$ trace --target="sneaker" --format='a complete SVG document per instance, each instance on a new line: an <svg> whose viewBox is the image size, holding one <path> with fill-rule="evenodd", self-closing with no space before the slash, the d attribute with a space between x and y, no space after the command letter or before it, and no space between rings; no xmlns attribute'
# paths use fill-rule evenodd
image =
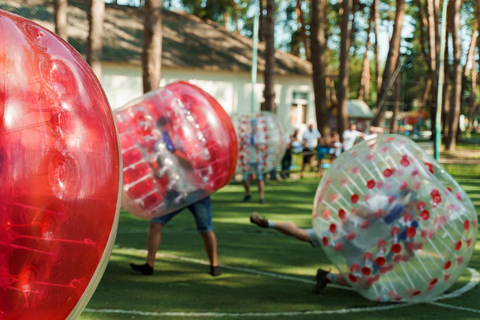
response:
<svg viewBox="0 0 480 320"><path fill-rule="evenodd" d="M210 275L214 277L220 276L222 273L219 268L219 266L210 266Z"/></svg>
<svg viewBox="0 0 480 320"><path fill-rule="evenodd" d="M243 198L242 202L247 202L251 199L251 195L247 195Z"/></svg>
<svg viewBox="0 0 480 320"><path fill-rule="evenodd" d="M326 286L330 281L328 280L327 275L329 272L326 271L321 269L318 269L317 272L316 279L315 277L316 283L314 291L316 293L317 293L321 294Z"/></svg>
<svg viewBox="0 0 480 320"><path fill-rule="evenodd" d="M261 198L263 199L259 199L259 202L260 204L264 204L266 202L265 199Z"/></svg>
<svg viewBox="0 0 480 320"><path fill-rule="evenodd" d="M145 275L152 275L153 273L153 267L152 267L146 263L141 265L137 265L137 264L130 263L130 267L134 270L142 273Z"/></svg>
<svg viewBox="0 0 480 320"><path fill-rule="evenodd" d="M250 217L250 222L255 224L263 228L268 228L269 225L268 220L260 216L258 213L254 212Z"/></svg>

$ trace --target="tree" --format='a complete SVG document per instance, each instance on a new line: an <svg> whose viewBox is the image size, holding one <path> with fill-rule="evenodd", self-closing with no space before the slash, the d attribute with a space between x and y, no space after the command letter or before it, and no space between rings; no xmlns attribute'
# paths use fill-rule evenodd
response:
<svg viewBox="0 0 480 320"><path fill-rule="evenodd" d="M440 1L426 0L427 13L427 17L428 43L428 51L427 62L429 65L432 86L431 87L431 96L430 111L432 124L435 123L437 109L443 106L437 106L437 97L439 88L438 79L439 74L438 71L438 66L439 60L436 58L439 57L440 52L439 48L440 44L440 38L438 21L438 14L436 11L439 6L436 2Z"/></svg>
<svg viewBox="0 0 480 320"><path fill-rule="evenodd" d="M447 20L450 25L449 31L450 30L453 48L453 67L452 74L453 78L452 85L451 104L449 118L449 130L446 142L446 150L450 151L454 151L456 147L456 143L461 107L461 96L462 74L462 67L460 62L462 53L462 46L459 34L460 28L460 18L461 0L452 0L449 3L449 7Z"/></svg>
<svg viewBox="0 0 480 320"><path fill-rule="evenodd" d="M369 100L371 76L370 69L370 62L368 58L368 53L370 49L371 43L370 38L371 28L374 21L375 16L374 5L372 4L370 8L370 14L367 28L366 32L367 36L367 40L365 48L365 53L362 65L362 69L360 81L360 86L358 94L358 99L364 100L367 104Z"/></svg>
<svg viewBox="0 0 480 320"><path fill-rule="evenodd" d="M265 110L275 113L276 111L275 99L274 82L275 53L274 42L274 34L275 12L276 11L275 4L275 0L267 0L267 10L265 22L265 43L266 41L265 58L264 83L265 85L264 89Z"/></svg>
<svg viewBox="0 0 480 320"><path fill-rule="evenodd" d="M302 41L304 45L305 52L305 56L307 60L310 60L311 55L310 54L310 46L307 39L306 28L304 15L303 13L301 0L297 0L296 3L296 7L297 21L300 26L300 30L302 38Z"/></svg>
<svg viewBox="0 0 480 320"><path fill-rule="evenodd" d="M311 51L312 53L311 58L313 73L313 85L315 100L315 106L317 126L322 136L329 136L328 112L326 79L325 74L325 60L324 60L326 44L325 33L325 0L311 0Z"/></svg>
<svg viewBox="0 0 480 320"><path fill-rule="evenodd" d="M383 107L383 103L390 89L397 63L400 53L401 30L405 13L405 0L397 0L395 16L392 35L390 40L389 49L386 62L382 79L382 85L379 94L380 99L377 103L377 109L375 118L372 121L372 125L379 126L383 124L385 117L385 113L382 111Z"/></svg>
<svg viewBox="0 0 480 320"><path fill-rule="evenodd" d="M161 14L162 0L145 0L144 11L144 20L143 43L142 58L143 80L143 89L145 93L154 89L160 85L161 73L162 36L162 19Z"/></svg>
<svg viewBox="0 0 480 320"><path fill-rule="evenodd" d="M342 6L343 10L341 24L340 60L339 77L339 82L337 92L338 101L337 106L337 125L339 134L342 135L348 126L348 112L347 108L348 92L349 78L350 56L349 52L350 50L351 31L350 22L350 14L353 3L353 0L343 0Z"/></svg>
<svg viewBox="0 0 480 320"><path fill-rule="evenodd" d="M260 42L262 42L264 41L264 37L265 31L264 32L265 27L264 8L264 0L259 0L259 21L258 38Z"/></svg>
<svg viewBox="0 0 480 320"><path fill-rule="evenodd" d="M382 80L380 69L379 44L378 46L379 40L379 29L380 19L379 4L379 0L373 0L374 22L374 31L375 43L374 47L375 55L375 75L376 83L377 99L378 102L379 98L379 89L381 88Z"/></svg>
<svg viewBox="0 0 480 320"><path fill-rule="evenodd" d="M55 0L54 5L55 12L54 16L55 24L55 33L66 41L68 42L67 25L68 0Z"/></svg>
<svg viewBox="0 0 480 320"><path fill-rule="evenodd" d="M102 70L101 61L102 50L103 40L103 29L105 6L105 2L102 0L90 0L89 7L88 15L89 27L89 31L87 43L87 61L96 75L98 79L101 79Z"/></svg>

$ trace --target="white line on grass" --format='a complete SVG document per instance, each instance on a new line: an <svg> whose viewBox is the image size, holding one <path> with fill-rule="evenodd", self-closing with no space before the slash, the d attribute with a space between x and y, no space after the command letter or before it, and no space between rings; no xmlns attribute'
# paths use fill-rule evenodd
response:
<svg viewBox="0 0 480 320"><path fill-rule="evenodd" d="M436 302L432 302L431 305L433 305L446 308L458 310L471 312L476 313L480 313L480 310L464 307L459 306L455 306L447 304Z"/></svg>
<svg viewBox="0 0 480 320"><path fill-rule="evenodd" d="M399 304L397 305L391 305L375 307L357 308L334 310L303 311L299 312L281 312L259 313L255 312L247 313L226 313L204 312L150 312L131 310L109 309L93 309L87 308L83 311L94 313L107 313L124 314L146 316L172 316L195 317L269 317L292 316L318 315L327 314L343 314L374 311L381 311L399 308L408 306L411 304Z"/></svg>
<svg viewBox="0 0 480 320"><path fill-rule="evenodd" d="M455 298L460 296L474 288L480 281L480 275L478 271L472 268L467 267L469 268L466 269L471 273L471 277L469 282L464 286L450 293L446 294L444 294L438 297L433 299L433 301L436 301L446 299Z"/></svg>
<svg viewBox="0 0 480 320"><path fill-rule="evenodd" d="M195 317L268 317L291 316L317 315L328 314L341 314L376 311L382 311L410 306L413 304L405 303L373 307L357 308L351 308L335 310L323 310L295 312L237 313L192 312L188 313L182 312L150 312L134 310L108 309L96 309L86 308L84 312L97 313L126 314L144 316L172 316ZM480 282L480 275L475 269L467 268L471 275L470 281L464 286L448 294L443 295L434 299L433 302L427 303L435 306L476 313L480 313L480 310L435 302L439 300L458 297L475 287ZM219 265L223 268L242 272L255 274L295 281L307 283L315 283L313 281L295 277L281 275L269 272L260 271L252 269L225 265ZM171 254L159 253L158 257L168 258L205 265L210 265L207 261L198 259L183 257ZM128 251L132 251L138 253L146 254L146 250L133 248L115 248L115 250ZM353 289L341 286L328 285L347 290Z"/></svg>

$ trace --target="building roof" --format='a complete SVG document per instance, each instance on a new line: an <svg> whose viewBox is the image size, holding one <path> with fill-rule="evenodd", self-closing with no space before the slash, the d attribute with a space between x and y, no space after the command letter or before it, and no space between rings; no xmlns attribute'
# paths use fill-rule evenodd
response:
<svg viewBox="0 0 480 320"><path fill-rule="evenodd" d="M369 118L369 119L374 117L374 113L373 112L365 102L361 100L349 100L347 101L347 105L348 113L350 118Z"/></svg>
<svg viewBox="0 0 480 320"><path fill-rule="evenodd" d="M251 39L225 30L221 27L184 12L163 11L163 43L162 66L174 69L201 69L215 71L224 71L247 72L251 71L252 47L253 43ZM143 22L143 9L107 4L106 9L104 29L104 40L102 60L107 62L124 63L137 65L141 64ZM54 31L54 8L51 0L1 0L0 9L14 13L36 22L50 30ZM88 1L80 1L70 0L67 19L69 43L85 57L86 51L86 41L88 34L87 5ZM312 68L309 62L287 53L276 51L275 74L292 75L312 75ZM265 62L264 55L266 46L260 42L258 48L258 69L260 73L264 70Z"/></svg>

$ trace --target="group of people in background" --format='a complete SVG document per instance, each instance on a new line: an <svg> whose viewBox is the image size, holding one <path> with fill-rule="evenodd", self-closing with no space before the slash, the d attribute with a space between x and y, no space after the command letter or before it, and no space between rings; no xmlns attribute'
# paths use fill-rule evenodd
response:
<svg viewBox="0 0 480 320"><path fill-rule="evenodd" d="M313 173L315 166L315 157L317 161L317 172L321 177L323 174L323 160L329 156L329 161L332 162L343 152L349 150L359 138L366 140L374 138L379 134L383 133L383 129L378 127L370 126L367 133L358 131L355 123L351 123L348 129L344 131L341 137L336 129L331 130L329 136L322 136L318 129L312 124L309 124L307 129L303 134L302 139L298 139L299 130L295 129L292 134L287 138L287 148L282 160L282 166L281 178L288 178L293 159L291 155L301 153L303 156L300 177L303 178L307 165Z"/></svg>

